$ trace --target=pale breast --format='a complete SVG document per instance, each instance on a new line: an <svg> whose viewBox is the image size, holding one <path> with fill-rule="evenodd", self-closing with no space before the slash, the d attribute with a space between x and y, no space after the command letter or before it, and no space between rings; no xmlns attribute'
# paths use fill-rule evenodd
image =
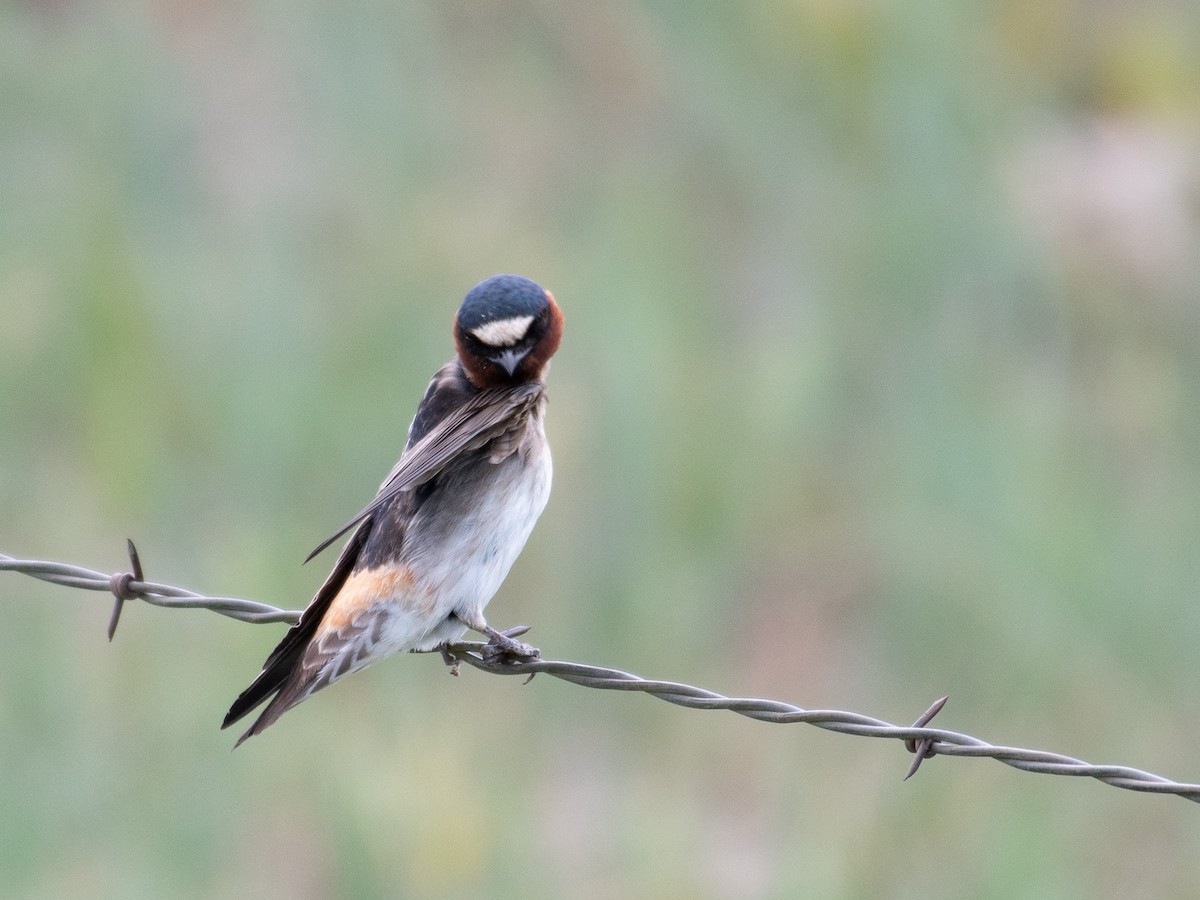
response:
<svg viewBox="0 0 1200 900"><path fill-rule="evenodd" d="M434 617L440 621L453 612L465 613L464 618L476 618L500 586L524 546L548 500L553 468L540 419L531 419L519 448L500 463L492 463L482 455L444 471L434 494L423 503L410 528L404 556L419 585L431 593Z"/></svg>

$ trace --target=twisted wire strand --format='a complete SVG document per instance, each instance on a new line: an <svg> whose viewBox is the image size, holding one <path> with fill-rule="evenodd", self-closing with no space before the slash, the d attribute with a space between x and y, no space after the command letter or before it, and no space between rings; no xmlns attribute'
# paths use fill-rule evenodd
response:
<svg viewBox="0 0 1200 900"><path fill-rule="evenodd" d="M1094 778L1115 787L1141 792L1176 795L1200 803L1200 784L1181 783L1139 769L1120 765L1095 765L1073 757L1052 752L993 744L966 734L926 725L901 726L859 713L833 709L807 709L776 700L753 698L733 698L690 684L648 679L617 669L540 658L520 659L493 656L486 643L462 642L446 648L448 658L490 674L528 676L545 674L576 685L597 689L642 692L675 705L697 709L726 710L769 723L804 723L836 733L906 741L911 749L918 742L929 742L916 752L921 756L989 757L1026 772ZM115 593L119 603L134 598L165 608L205 608L237 620L254 623L297 622L301 611L281 609L259 601L222 597L210 597L178 587L134 578L128 572L112 575L64 563L19 559L0 554L0 571L14 571L67 587ZM138 575L141 569L131 546L131 557ZM926 722L940 706L940 700L923 718Z"/></svg>
<svg viewBox="0 0 1200 900"><path fill-rule="evenodd" d="M998 745L955 731L930 727L900 726L863 714L831 709L805 709L781 701L753 698L732 698L695 686L673 682L649 680L627 672L569 662L536 659L509 663L486 661L482 655L485 643L466 643L450 647L453 657L492 674L527 675L544 673L575 684L598 689L640 691L681 706L699 709L724 709L768 723L804 723L841 734L915 741L931 739L932 755L993 758L1015 768L1036 773L1092 777L1112 786L1152 793L1174 794L1200 803L1200 784L1181 783L1128 766L1091 764L1076 758L1052 752Z"/></svg>
<svg viewBox="0 0 1200 900"><path fill-rule="evenodd" d="M196 608L209 609L231 618L252 623L268 623L281 622L292 624L298 620L301 611L281 609L262 602L237 598L211 597L175 586L137 579L128 579L123 583L127 598L140 599L152 605L168 608ZM13 571L22 573L50 583L87 590L113 592L115 576L78 566L56 562L18 559L0 553L0 571Z"/></svg>

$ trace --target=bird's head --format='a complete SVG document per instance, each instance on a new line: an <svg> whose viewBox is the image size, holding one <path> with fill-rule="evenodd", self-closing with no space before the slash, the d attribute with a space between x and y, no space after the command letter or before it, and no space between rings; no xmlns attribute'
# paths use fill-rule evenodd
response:
<svg viewBox="0 0 1200 900"><path fill-rule="evenodd" d="M481 388L525 382L540 378L560 342L563 326L563 316L551 293L532 281L521 276L504 274L494 276L475 286L466 296L456 316L454 332L456 348L463 367L472 383Z"/></svg>

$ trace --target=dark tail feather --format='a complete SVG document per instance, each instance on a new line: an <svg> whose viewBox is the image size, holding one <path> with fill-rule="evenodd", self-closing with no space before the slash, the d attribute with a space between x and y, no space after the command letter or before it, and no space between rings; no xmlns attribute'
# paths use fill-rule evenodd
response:
<svg viewBox="0 0 1200 900"><path fill-rule="evenodd" d="M235 749L250 737L259 734L276 721L289 709L303 698L299 691L295 689L298 685L290 684L282 687L246 732L241 735L236 742L233 749ZM223 728L235 720L227 718Z"/></svg>
<svg viewBox="0 0 1200 900"><path fill-rule="evenodd" d="M287 661L277 660L261 674L235 701L220 727L225 728L242 718L270 697L270 701L252 725L235 743L234 749L250 737L259 734L276 721L289 709L314 692L321 685L311 685L300 662L300 653L295 658Z"/></svg>
<svg viewBox="0 0 1200 900"><path fill-rule="evenodd" d="M268 657L260 674L236 699L223 720L222 729L229 727L274 695L270 703L248 731L239 738L235 748L252 735L260 733L273 723L288 709L312 692L303 683L301 660L309 643L326 611L352 569L371 529L369 520L360 525L343 549L330 574L302 615L298 623L288 630L279 644Z"/></svg>
<svg viewBox="0 0 1200 900"><path fill-rule="evenodd" d="M278 701L283 694L297 666L299 654L288 654L294 658L283 660L271 660L260 674L236 699L223 720L220 728L224 729L241 719L274 695L271 701L249 730L238 739L235 748L253 734L259 733L280 716L286 707L279 707Z"/></svg>
<svg viewBox="0 0 1200 900"><path fill-rule="evenodd" d="M220 727L224 730L245 716L279 690L286 680L291 667L275 666L268 666L260 674L233 702Z"/></svg>

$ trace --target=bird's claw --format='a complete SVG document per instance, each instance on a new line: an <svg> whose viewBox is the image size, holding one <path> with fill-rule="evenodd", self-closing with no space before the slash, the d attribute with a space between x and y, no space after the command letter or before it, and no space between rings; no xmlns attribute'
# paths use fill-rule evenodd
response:
<svg viewBox="0 0 1200 900"><path fill-rule="evenodd" d="M488 628L487 633L489 640L482 649L482 658L486 663L511 663L540 658L540 649L514 639L530 630L530 626L513 626L503 632Z"/></svg>
<svg viewBox="0 0 1200 900"><path fill-rule="evenodd" d="M460 670L460 661L450 652L448 643L441 643L437 648L440 652L444 662L449 668L451 675L458 677Z"/></svg>

